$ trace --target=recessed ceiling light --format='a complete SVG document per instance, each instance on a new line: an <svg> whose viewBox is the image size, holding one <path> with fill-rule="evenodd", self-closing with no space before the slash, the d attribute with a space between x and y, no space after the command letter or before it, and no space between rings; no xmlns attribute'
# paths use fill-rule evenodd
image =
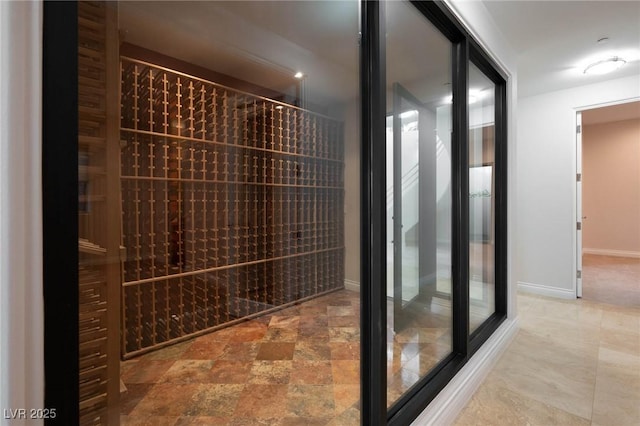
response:
<svg viewBox="0 0 640 426"><path fill-rule="evenodd" d="M624 59L617 56L613 56L611 57L594 62L586 66L584 70L584 74L602 75L616 70L624 65L626 62Z"/></svg>
<svg viewBox="0 0 640 426"><path fill-rule="evenodd" d="M300 71L299 71L294 74L294 77L298 79L302 79L304 77L304 73Z"/></svg>

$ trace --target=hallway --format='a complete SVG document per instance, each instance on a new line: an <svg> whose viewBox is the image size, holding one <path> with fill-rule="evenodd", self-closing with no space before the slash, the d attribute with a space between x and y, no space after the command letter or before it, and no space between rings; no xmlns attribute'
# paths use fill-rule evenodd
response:
<svg viewBox="0 0 640 426"><path fill-rule="evenodd" d="M518 297L518 308L520 319L520 331L456 422L457 426L476 425L615 425L619 426L640 424L640 307L617 306L585 300L562 300L521 293Z"/></svg>

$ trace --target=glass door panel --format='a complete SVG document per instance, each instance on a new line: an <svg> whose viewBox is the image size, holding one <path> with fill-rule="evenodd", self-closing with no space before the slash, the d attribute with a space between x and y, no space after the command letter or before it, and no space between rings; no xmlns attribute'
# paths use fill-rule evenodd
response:
<svg viewBox="0 0 640 426"><path fill-rule="evenodd" d="M470 333L474 331L490 316L495 312L495 143L495 84L472 63L469 63L469 90L468 94L469 106L469 292L470 300L469 311Z"/></svg>
<svg viewBox="0 0 640 426"><path fill-rule="evenodd" d="M387 292L388 321L387 328L387 404L391 405L430 371L452 351L452 310L450 297L438 295L438 289L451 289L451 142L451 44L420 12L407 2L386 2L387 148L387 250L388 273Z"/></svg>
<svg viewBox="0 0 640 426"><path fill-rule="evenodd" d="M394 161L393 178L394 212L393 216L394 248L394 328L396 332L406 327L410 321L411 315L407 312L411 305L419 302L418 297L421 293L420 282L420 179L420 134L419 130L421 105L417 99L397 82L393 86L394 105L393 124L393 157Z"/></svg>

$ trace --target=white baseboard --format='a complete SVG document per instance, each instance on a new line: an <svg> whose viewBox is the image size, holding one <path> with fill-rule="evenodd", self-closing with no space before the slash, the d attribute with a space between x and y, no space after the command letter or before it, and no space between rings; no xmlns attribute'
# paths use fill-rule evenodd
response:
<svg viewBox="0 0 640 426"><path fill-rule="evenodd" d="M541 295L551 297L566 299L575 299L577 298L575 289L565 289L543 285L539 284L529 283L518 281L518 290L521 290L525 292Z"/></svg>
<svg viewBox="0 0 640 426"><path fill-rule="evenodd" d="M636 258L640 258L640 252L634 251L629 251L606 249L583 248L583 254L588 254L609 256L620 257Z"/></svg>
<svg viewBox="0 0 640 426"><path fill-rule="evenodd" d="M473 395L497 362L500 356L506 349L518 331L518 318L506 320L458 373L414 421L411 426L444 425L449 425L454 423L457 417L471 399Z"/></svg>
<svg viewBox="0 0 640 426"><path fill-rule="evenodd" d="M344 280L345 289L352 291L359 292L360 292L360 284L359 282L347 279Z"/></svg>

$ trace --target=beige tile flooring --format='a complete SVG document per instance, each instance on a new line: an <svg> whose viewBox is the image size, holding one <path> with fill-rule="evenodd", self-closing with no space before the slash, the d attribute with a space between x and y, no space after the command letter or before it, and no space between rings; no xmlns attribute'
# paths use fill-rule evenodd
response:
<svg viewBox="0 0 640 426"><path fill-rule="evenodd" d="M608 304L587 300L561 300L526 294L518 294L518 308L520 319L520 330L512 343L457 420L456 425L563 425L640 426L640 305L626 306ZM609 277L620 274L618 259L610 263ZM626 287L639 286L640 282L632 276ZM607 275L600 259L602 276ZM619 279L614 286L621 286Z"/></svg>
<svg viewBox="0 0 640 426"><path fill-rule="evenodd" d="M640 307L640 259L636 258L605 256L587 254L583 256L583 299L619 305Z"/></svg>

